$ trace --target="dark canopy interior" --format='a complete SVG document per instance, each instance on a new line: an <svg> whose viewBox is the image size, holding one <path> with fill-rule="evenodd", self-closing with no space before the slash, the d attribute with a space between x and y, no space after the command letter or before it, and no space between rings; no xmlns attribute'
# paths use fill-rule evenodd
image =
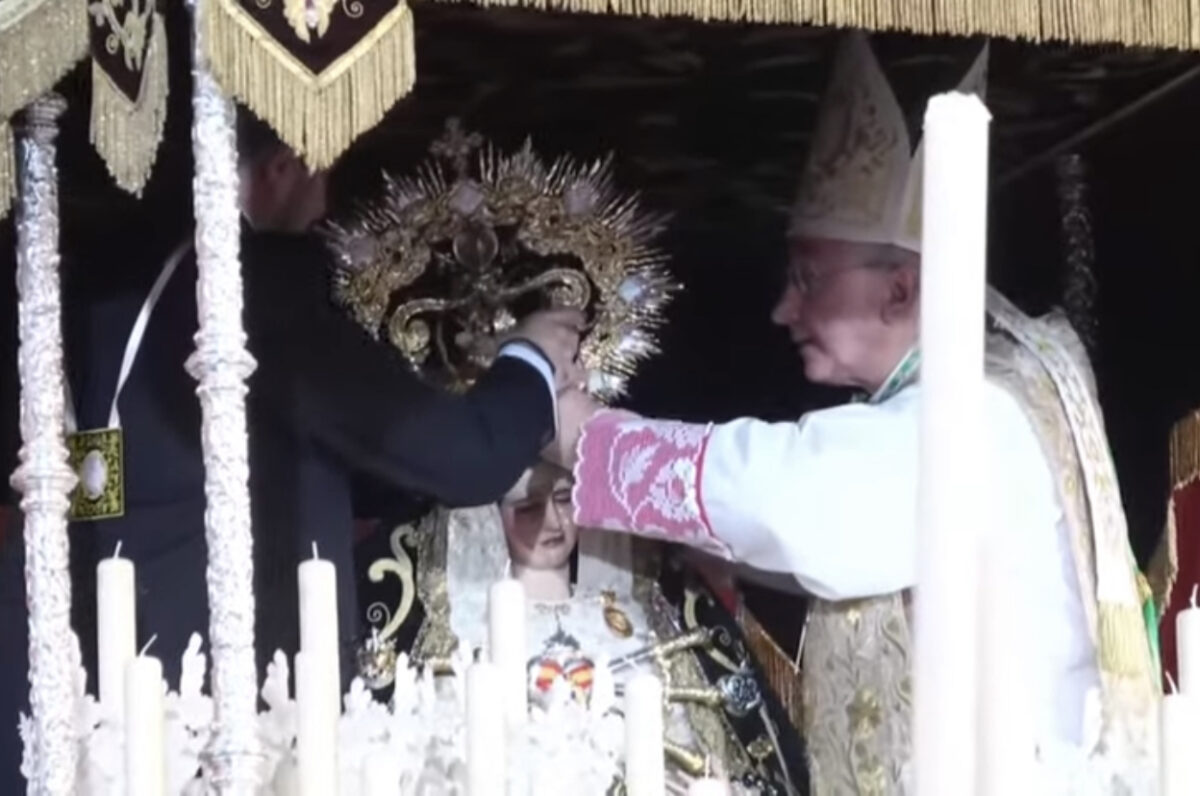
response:
<svg viewBox="0 0 1200 796"><path fill-rule="evenodd" d="M376 191L381 169L409 170L452 114L507 148L531 136L542 153L596 156L615 151L621 186L641 191L650 206L676 215L669 239L674 268L688 286L664 335L666 352L635 383L633 405L647 411L689 418L720 419L747 413L780 419L838 396L804 385L787 343L766 319L782 266L782 227L817 109L836 35L823 29L641 20L420 3L416 5L419 87L345 157L334 179L339 209ZM1192 302L1200 293L1200 248L1193 233L1193 191L1200 173L1200 82L1185 82L1200 61L1187 54L994 42L989 103L994 115L993 279L1029 310L1040 310L1061 296L1063 256L1052 159L1038 156L1174 81L1184 85L1074 148L1088 160L1096 242L1100 332L1098 362L1102 393L1139 553L1147 556L1162 526L1167 430L1172 420L1200 401L1200 337L1191 328ZM114 188L87 142L88 73L78 68L60 88L72 103L61 137L64 268L71 294L115 288L152 270L191 221L187 20L179 4L170 4L172 91L170 120L154 177L140 203ZM951 87L980 45L979 41L882 35L874 42L903 102L919 125L919 100L929 91ZM0 384L15 385L14 236L12 219L0 226L0 315L4 320ZM15 388L3 391L4 471L13 469L16 420Z"/></svg>

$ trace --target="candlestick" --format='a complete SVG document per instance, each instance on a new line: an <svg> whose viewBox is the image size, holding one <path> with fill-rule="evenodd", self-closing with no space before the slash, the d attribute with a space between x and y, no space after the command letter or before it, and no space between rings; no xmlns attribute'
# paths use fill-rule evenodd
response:
<svg viewBox="0 0 1200 796"><path fill-rule="evenodd" d="M125 762L126 796L164 796L167 788L166 769L164 694L164 683L161 663L157 658L145 655L145 649L142 653L129 659L124 670Z"/></svg>
<svg viewBox="0 0 1200 796"><path fill-rule="evenodd" d="M976 701L976 642L971 634L976 626L978 544L974 525L962 519L978 515L983 495L983 430L986 237L989 113L976 96L949 93L931 98L925 118L920 339L921 351L918 484L918 583L916 591L914 731L917 794L965 794L975 789Z"/></svg>
<svg viewBox="0 0 1200 796"><path fill-rule="evenodd" d="M467 738L467 796L502 796L506 791L507 776L505 702L502 686L504 677L500 666L490 662L477 662L468 669L466 686Z"/></svg>
<svg viewBox="0 0 1200 796"><path fill-rule="evenodd" d="M663 752L663 689L661 681L652 674L642 672L631 677L625 685L624 703L625 739L625 783L628 796L661 796L665 791L665 768Z"/></svg>
<svg viewBox="0 0 1200 796"><path fill-rule="evenodd" d="M97 599L98 681L100 702L105 711L119 722L124 721L126 667L136 654L136 618L135 575L133 562L120 556L120 542L112 557L100 561L97 567Z"/></svg>
<svg viewBox="0 0 1200 796"><path fill-rule="evenodd" d="M1161 710L1161 796L1192 796L1200 791L1200 758L1196 755L1194 747L1196 738L1200 737L1200 695L1176 692L1174 681L1168 676L1173 693L1164 695Z"/></svg>
<svg viewBox="0 0 1200 796"><path fill-rule="evenodd" d="M1197 587L1194 585L1188 607L1178 612L1176 619L1176 642L1179 691L1184 694L1200 696L1200 609L1197 605Z"/></svg>
<svg viewBox="0 0 1200 796"><path fill-rule="evenodd" d="M489 658L501 671L504 712L510 726L523 724L528 712L527 659L525 620L526 601L523 586L514 579L505 579L492 584L489 591L488 610L489 632Z"/></svg>
<svg viewBox="0 0 1200 796"><path fill-rule="evenodd" d="M328 671L323 671L327 657L306 651L296 652L294 660L297 714L297 761L301 796L325 796L338 793L337 728L340 711L332 709L328 696Z"/></svg>
<svg viewBox="0 0 1200 796"><path fill-rule="evenodd" d="M313 686L332 703L333 715L340 715L341 688L340 669L340 651L338 617L336 570L332 562L320 558L314 542L312 559L299 563L298 576L300 623L300 648L310 659L319 658L320 667L312 667L312 674L321 676L322 682Z"/></svg>

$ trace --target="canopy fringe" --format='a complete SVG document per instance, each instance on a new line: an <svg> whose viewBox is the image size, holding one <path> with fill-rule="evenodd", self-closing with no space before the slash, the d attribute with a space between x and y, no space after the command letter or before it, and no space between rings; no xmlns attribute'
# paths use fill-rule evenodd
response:
<svg viewBox="0 0 1200 796"><path fill-rule="evenodd" d="M140 197L155 163L166 120L168 91L168 61L165 19L156 13L153 20L151 38L147 51L138 98L134 103L116 86L98 63L92 62L92 99L90 125L91 142L105 163L116 184L125 191Z"/></svg>
<svg viewBox="0 0 1200 796"><path fill-rule="evenodd" d="M522 7L555 11L616 14L643 17L685 17L703 21L723 21L861 28L876 31L901 31L927 35L994 36L1035 41L1059 41L1075 44L1119 43L1124 45L1174 49L1200 49L1200 0L440 0L444 2L469 2L488 7Z"/></svg>
<svg viewBox="0 0 1200 796"><path fill-rule="evenodd" d="M413 88L416 72L412 15L406 4L400 3L355 46L318 75L313 73L268 35L232 0L211 0L204 5L205 44L213 73L222 87L270 125L287 145L299 154L312 169L328 168L358 136L376 125L391 106Z"/></svg>
<svg viewBox="0 0 1200 796"><path fill-rule="evenodd" d="M4 0L0 5L0 219L6 215L14 198L16 176L14 148L10 118L37 97L50 90L88 51L88 19L85 6L78 0Z"/></svg>

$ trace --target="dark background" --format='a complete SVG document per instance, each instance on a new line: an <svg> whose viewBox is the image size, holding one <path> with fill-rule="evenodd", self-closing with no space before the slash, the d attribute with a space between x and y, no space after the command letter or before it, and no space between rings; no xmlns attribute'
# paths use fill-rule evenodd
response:
<svg viewBox="0 0 1200 796"><path fill-rule="evenodd" d="M806 148L836 35L825 30L562 15L417 3L419 87L346 156L334 178L339 208L377 190L381 169L410 171L451 114L509 148L531 135L543 155L599 156L614 149L622 187L642 192L646 205L675 214L666 240L676 273L688 286L663 334L664 354L635 382L631 404L642 411L690 419L720 420L742 414L784 419L843 396L804 384L791 349L766 319L782 267L785 214ZM1166 434L1173 420L1200 403L1200 345L1192 304L1200 300L1200 262L1194 195L1200 172L1200 86L1197 80L1079 147L1090 168L1101 330L1096 367L1137 551L1144 561L1159 536L1166 502ZM995 42L989 103L994 114L992 278L1028 311L1042 310L1061 296L1063 258L1053 169L1047 165L1003 186L1004 176L1050 147L1200 63L1190 55ZM190 223L190 93L185 14L170 4L172 95L167 135L153 179L140 202L115 190L87 142L88 69L78 68L60 87L71 103L60 139L64 277L69 297L145 282ZM915 122L925 93L952 86L981 42L888 35L874 39L882 60ZM0 471L13 471L16 445L15 243L11 218L0 229Z"/></svg>

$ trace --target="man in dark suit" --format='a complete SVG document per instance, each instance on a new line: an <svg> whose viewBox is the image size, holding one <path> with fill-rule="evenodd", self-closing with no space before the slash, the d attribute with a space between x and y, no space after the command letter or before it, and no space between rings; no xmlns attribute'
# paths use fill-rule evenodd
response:
<svg viewBox="0 0 1200 796"><path fill-rule="evenodd" d="M465 395L448 394L423 384L396 353L366 336L330 299L328 263L324 246L307 232L325 213L325 174L313 174L261 124L244 116L239 131L244 229L242 255L248 347L258 363L247 400L252 518L255 541L257 636L260 670L277 647L291 653L298 645L296 565L317 543L322 557L334 561L339 571L339 614L345 677L360 622L353 581L353 496L359 492L433 500L452 506L484 504L500 497L554 436L556 382L572 372L581 319L573 313L543 312L522 321L491 368ZM157 633L156 648L173 686L188 634L207 631L203 472L196 383L183 369L197 328L195 253L185 253L154 308L119 402L125 446L125 512L122 517L75 524L77 618L86 660L94 660L94 568L97 557L111 554L118 541L137 567L139 642ZM112 403L123 350L148 291L93 302L80 314L84 325L67 329L68 363L80 428L103 428Z"/></svg>

